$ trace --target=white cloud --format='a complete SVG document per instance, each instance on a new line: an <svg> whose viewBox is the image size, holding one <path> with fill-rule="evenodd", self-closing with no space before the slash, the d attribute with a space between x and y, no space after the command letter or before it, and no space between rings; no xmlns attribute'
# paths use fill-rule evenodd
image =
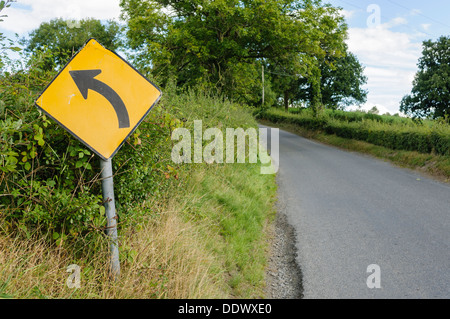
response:
<svg viewBox="0 0 450 319"><path fill-rule="evenodd" d="M373 28L349 28L349 38L347 41L350 51L357 55L358 58L365 68L365 74L368 78L368 82L366 86L369 92L368 101L363 107L363 109L369 109L376 105L383 113L388 112L392 114L399 112L399 104L404 95L410 93L414 76L417 71L417 64L418 60L421 55L421 43L415 41L417 34L395 32L390 29L396 26L407 24L407 21L403 18L397 18Z"/></svg>
<svg viewBox="0 0 450 319"><path fill-rule="evenodd" d="M352 10L347 10L343 9L340 11L343 16L347 19L349 19L353 17L355 15L356 11Z"/></svg>
<svg viewBox="0 0 450 319"><path fill-rule="evenodd" d="M13 32L23 36L35 29L43 22L48 21L54 18L75 19L90 18L94 18L102 20L113 19L117 19L120 14L119 0L60 0L56 1L40 0L21 0L20 4L25 6L16 6L13 4L5 13L9 16L1 26L3 30Z"/></svg>
<svg viewBox="0 0 450 319"><path fill-rule="evenodd" d="M421 27L426 31L428 31L430 29L431 25L432 24L421 24Z"/></svg>
<svg viewBox="0 0 450 319"><path fill-rule="evenodd" d="M403 25L407 25L408 23L408 21L403 17L397 17L393 19L384 24L381 25L381 27L387 29L398 26Z"/></svg>
<svg viewBox="0 0 450 319"><path fill-rule="evenodd" d="M412 9L410 12L410 14L411 16L415 16L420 14L422 13L421 10L417 9Z"/></svg>

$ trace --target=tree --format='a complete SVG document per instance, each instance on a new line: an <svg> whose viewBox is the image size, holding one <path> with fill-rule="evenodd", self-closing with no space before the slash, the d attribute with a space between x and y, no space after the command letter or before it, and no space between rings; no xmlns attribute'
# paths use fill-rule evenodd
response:
<svg viewBox="0 0 450 319"><path fill-rule="evenodd" d="M435 42L430 40L423 42L423 47L422 56L419 60L418 66L419 70L415 77L411 94L404 97L401 102L400 110L406 114L410 114L416 117L431 117L435 118L446 117L450 115L450 37L442 36Z"/></svg>
<svg viewBox="0 0 450 319"><path fill-rule="evenodd" d="M22 41L27 45L25 51L32 53L48 50L53 54L53 58L45 64L49 70L54 65L61 67L65 65L73 54L77 52L87 41L90 38L94 37L103 45L111 50L116 50L119 46L119 25L112 20L103 25L99 20L93 19L88 19L82 20L76 25L71 21L60 19L54 19L49 22L44 22L36 29L30 33L30 38Z"/></svg>
<svg viewBox="0 0 450 319"><path fill-rule="evenodd" d="M328 4L324 4L320 1L294 1L302 3L301 8L288 14L294 21L301 22L291 31L299 35L293 40L302 42L296 44L295 49L289 48L272 57L268 58L269 69L272 73L273 84L279 94L279 98L283 100L286 111L291 103L303 100L317 113L322 103L322 65L332 66L332 61L344 56L346 47L344 42L347 36L347 28L344 17L340 15L339 9Z"/></svg>
<svg viewBox="0 0 450 319"><path fill-rule="evenodd" d="M0 70L2 69L4 65L5 65L4 60L8 59L8 58L5 53L8 51L13 51L17 52L21 50L18 46L14 46L14 41L10 39L7 38L4 34L0 32ZM10 7L12 3L16 1L14 0L9 0L3 1L4 0L0 1L0 13L6 8ZM7 17L7 15L1 15L0 18L0 22L3 22L3 18Z"/></svg>
<svg viewBox="0 0 450 319"><path fill-rule="evenodd" d="M287 69L313 78L314 72L309 72L309 68L328 55L338 55L341 51L334 41L342 43L334 28L336 17L328 7L323 7L320 0L305 0L301 1L289 0L218 0L214 1L202 0L179 1L175 0L120 0L123 11L122 18L127 21L129 46L137 51L135 61L141 70L157 78L157 82L164 86L170 78L174 78L179 86L190 86L202 83L223 93L232 99L256 105L261 100L253 93L261 91L261 64L266 66L268 70L275 68ZM290 88L288 84L283 90L287 92Z"/></svg>
<svg viewBox="0 0 450 319"><path fill-rule="evenodd" d="M331 62L321 64L316 77L320 77L317 83L320 84L320 103L329 108L333 109L344 108L349 105L354 104L361 104L365 102L367 98L367 91L361 87L367 82L367 77L363 75L364 69L359 62L355 55L346 50L343 57L334 58ZM313 103L314 95L311 80L306 77L297 77L299 78L290 84L291 99L295 101L302 101L310 105ZM283 79L279 79L279 83L283 83Z"/></svg>
<svg viewBox="0 0 450 319"><path fill-rule="evenodd" d="M379 111L377 107L375 106L371 108L368 112L369 114L373 114L378 115L379 113Z"/></svg>
<svg viewBox="0 0 450 319"><path fill-rule="evenodd" d="M333 64L333 67L323 64L321 70L321 81L322 103L331 109L344 108L352 104L363 104L367 99L367 91L361 87L367 82L367 78L364 74L364 69L359 62L356 56L349 51L345 56L337 59Z"/></svg>

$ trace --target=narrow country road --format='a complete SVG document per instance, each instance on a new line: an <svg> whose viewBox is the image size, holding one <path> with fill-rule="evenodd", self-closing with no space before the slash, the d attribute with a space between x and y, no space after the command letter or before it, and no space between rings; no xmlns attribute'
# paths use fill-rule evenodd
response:
<svg viewBox="0 0 450 319"><path fill-rule="evenodd" d="M297 260L302 272L304 298L450 298L450 186L423 177L410 171L395 167L388 163L366 156L333 148L280 130L280 159L278 176L279 192L279 205L296 231ZM366 268L373 264L379 265L381 288L369 289L366 281L371 274Z"/></svg>

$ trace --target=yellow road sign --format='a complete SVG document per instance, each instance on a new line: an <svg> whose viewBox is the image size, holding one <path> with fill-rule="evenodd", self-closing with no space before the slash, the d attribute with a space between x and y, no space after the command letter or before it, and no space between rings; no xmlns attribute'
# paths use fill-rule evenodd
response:
<svg viewBox="0 0 450 319"><path fill-rule="evenodd" d="M43 111L61 125L103 159L111 158L133 132L160 98L162 93L160 89L152 83L118 55L99 44L95 39L90 39L86 44L55 77L36 101L36 105Z"/></svg>

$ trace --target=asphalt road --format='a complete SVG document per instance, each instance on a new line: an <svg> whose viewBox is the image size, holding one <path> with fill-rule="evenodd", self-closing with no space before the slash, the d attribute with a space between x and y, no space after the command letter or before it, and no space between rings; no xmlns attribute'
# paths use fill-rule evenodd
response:
<svg viewBox="0 0 450 319"><path fill-rule="evenodd" d="M302 271L304 298L330 298L334 299L349 298L450 298L450 186L423 177L409 170L402 169L377 159L327 146L280 130L280 153L278 178L279 190L279 205L296 231L297 261ZM368 265L378 264L381 288L369 288L366 281L370 275L370 283L376 274L367 271Z"/></svg>

